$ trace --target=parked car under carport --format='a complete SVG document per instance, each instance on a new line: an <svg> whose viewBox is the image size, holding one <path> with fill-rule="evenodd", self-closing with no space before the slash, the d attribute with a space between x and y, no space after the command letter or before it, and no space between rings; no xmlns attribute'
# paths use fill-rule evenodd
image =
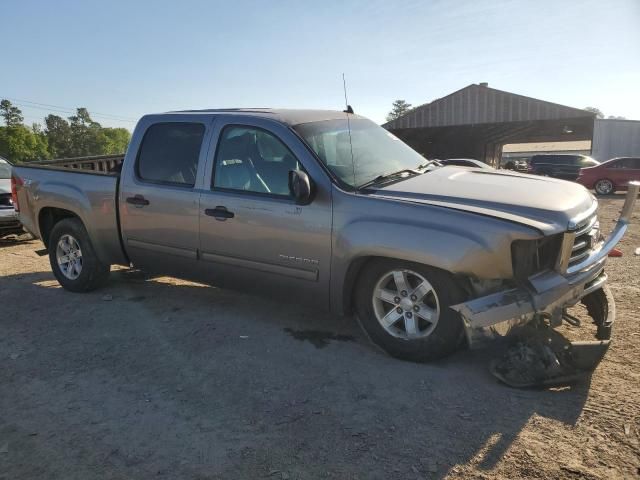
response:
<svg viewBox="0 0 640 480"><path fill-rule="evenodd" d="M608 195L614 193L619 190L627 190L630 182L635 181L640 181L640 157L622 157L609 160L599 165L581 169L578 177L577 182L589 189L593 189L599 195Z"/></svg>

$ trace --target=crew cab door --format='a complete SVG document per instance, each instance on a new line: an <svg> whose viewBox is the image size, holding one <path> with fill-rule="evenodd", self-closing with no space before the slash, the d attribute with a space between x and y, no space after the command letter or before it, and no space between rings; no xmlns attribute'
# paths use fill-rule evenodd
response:
<svg viewBox="0 0 640 480"><path fill-rule="evenodd" d="M166 115L160 120L141 119L134 136L134 142L128 150L121 182L119 199L121 227L124 245L132 264L148 271L187 277L196 269L199 227L199 196L198 187L201 182L206 157L211 118L202 116Z"/></svg>
<svg viewBox="0 0 640 480"><path fill-rule="evenodd" d="M274 293L296 302L303 298L328 305L331 244L331 191L329 178L316 162L299 138L287 127L274 120L227 115L217 118L212 145L216 146L209 159L205 184L200 199L200 253L202 266L208 271L210 282L251 290L257 293ZM288 186L289 170L302 169L309 175L315 185L315 196L309 205L296 205Z"/></svg>

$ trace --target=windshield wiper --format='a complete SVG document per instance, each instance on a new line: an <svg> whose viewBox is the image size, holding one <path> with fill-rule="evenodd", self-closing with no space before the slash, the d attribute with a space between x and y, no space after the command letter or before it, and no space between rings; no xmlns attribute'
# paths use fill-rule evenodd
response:
<svg viewBox="0 0 640 480"><path fill-rule="evenodd" d="M380 175L365 183L357 187L357 190L361 190L381 182L403 174L409 174L418 175L422 173L416 169L402 169L397 171L385 174Z"/></svg>
<svg viewBox="0 0 640 480"><path fill-rule="evenodd" d="M427 168L432 165L434 165L440 167L443 165L437 160L430 160L422 164L420 164L417 168L416 166L416 170L422 170Z"/></svg>

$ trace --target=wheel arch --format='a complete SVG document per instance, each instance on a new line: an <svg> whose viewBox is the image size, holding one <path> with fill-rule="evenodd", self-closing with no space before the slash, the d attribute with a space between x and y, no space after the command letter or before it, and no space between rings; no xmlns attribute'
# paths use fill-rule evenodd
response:
<svg viewBox="0 0 640 480"><path fill-rule="evenodd" d="M69 218L75 218L84 224L81 218L76 213L66 209L55 207L43 207L38 214L38 227L41 239L48 250L50 235L53 227L62 220Z"/></svg>
<svg viewBox="0 0 640 480"><path fill-rule="evenodd" d="M357 283L363 271L372 263L387 260L414 263L420 263L405 258L401 258L386 256L366 255L352 259L347 268L342 285L342 291L340 297L341 301L338 312L347 315L353 313L355 299L354 298ZM452 276L459 284L462 289L467 293L471 292L470 278L467 274L452 273L437 266L421 263L421 265L442 271Z"/></svg>

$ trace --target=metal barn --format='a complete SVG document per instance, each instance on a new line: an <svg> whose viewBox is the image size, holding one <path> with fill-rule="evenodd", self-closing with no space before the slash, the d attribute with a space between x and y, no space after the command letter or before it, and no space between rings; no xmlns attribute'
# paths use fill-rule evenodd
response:
<svg viewBox="0 0 640 480"><path fill-rule="evenodd" d="M593 139L594 114L587 111L524 96L491 88L485 83L470 85L447 96L417 107L401 117L382 125L428 158L474 158L495 165L500 161L503 145L513 143L578 141Z"/></svg>

